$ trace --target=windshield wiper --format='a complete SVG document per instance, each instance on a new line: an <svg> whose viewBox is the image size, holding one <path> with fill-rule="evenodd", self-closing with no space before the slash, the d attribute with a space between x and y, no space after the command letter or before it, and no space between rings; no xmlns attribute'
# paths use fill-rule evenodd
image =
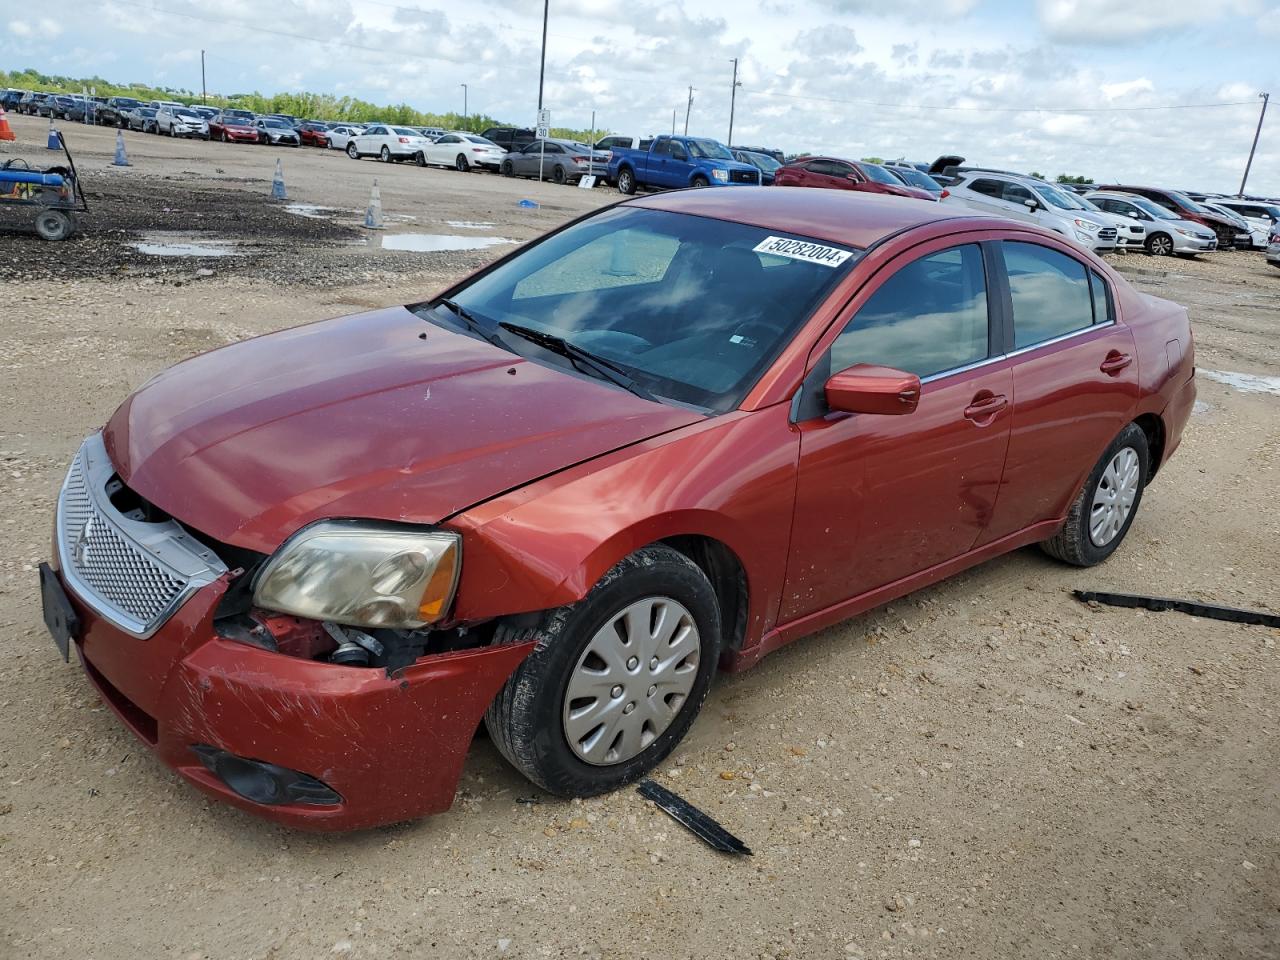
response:
<svg viewBox="0 0 1280 960"><path fill-rule="evenodd" d="M479 334L488 342L510 353L509 345L493 330L488 327L464 307L451 299L443 298L436 302L436 306L443 306L456 316L467 328Z"/></svg>
<svg viewBox="0 0 1280 960"><path fill-rule="evenodd" d="M502 321L498 326L549 350L568 358L577 368L586 367L592 370L599 376L621 386L641 398L655 402L661 401L628 374L624 368L560 336L518 324Z"/></svg>

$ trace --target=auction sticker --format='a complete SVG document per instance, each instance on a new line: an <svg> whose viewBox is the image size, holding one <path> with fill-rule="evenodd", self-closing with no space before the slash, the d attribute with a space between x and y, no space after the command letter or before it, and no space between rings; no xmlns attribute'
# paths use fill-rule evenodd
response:
<svg viewBox="0 0 1280 960"><path fill-rule="evenodd" d="M774 236L769 236L752 249L758 253L764 253L817 264L832 268L838 267L852 255L852 251L810 242Z"/></svg>

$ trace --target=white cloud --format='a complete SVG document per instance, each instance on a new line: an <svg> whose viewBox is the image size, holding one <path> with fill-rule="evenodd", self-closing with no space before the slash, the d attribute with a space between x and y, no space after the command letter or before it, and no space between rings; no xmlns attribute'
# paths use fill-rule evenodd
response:
<svg viewBox="0 0 1280 960"><path fill-rule="evenodd" d="M1131 98L1133 94L1154 91L1154 86L1151 81L1144 77L1131 80L1100 85L1100 90L1107 101Z"/></svg>
<svg viewBox="0 0 1280 960"><path fill-rule="evenodd" d="M1042 25L1051 39L1069 43L1080 42L1092 44L1122 44L1135 38L1174 31L1235 15L1261 13L1260 0L1139 0L1135 2L1116 2L1112 0L1038 0L1038 11Z"/></svg>

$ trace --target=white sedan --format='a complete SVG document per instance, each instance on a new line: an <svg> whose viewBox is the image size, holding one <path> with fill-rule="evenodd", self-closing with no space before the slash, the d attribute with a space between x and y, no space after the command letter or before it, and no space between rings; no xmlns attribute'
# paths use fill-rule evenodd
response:
<svg viewBox="0 0 1280 960"><path fill-rule="evenodd" d="M430 140L411 128L379 124L374 124L349 139L346 148L347 155L353 159L374 155L385 162L404 160L415 160L421 165L425 165L423 150L432 144Z"/></svg>
<svg viewBox="0 0 1280 960"><path fill-rule="evenodd" d="M464 172L474 166L487 168L496 173L507 153L503 148L481 136L465 132L450 132L439 138L424 149L425 163L429 165L448 166Z"/></svg>
<svg viewBox="0 0 1280 960"><path fill-rule="evenodd" d="M364 132L364 127L358 125L344 124L339 124L330 127L328 134L328 141L330 149L346 150L349 141L354 137Z"/></svg>

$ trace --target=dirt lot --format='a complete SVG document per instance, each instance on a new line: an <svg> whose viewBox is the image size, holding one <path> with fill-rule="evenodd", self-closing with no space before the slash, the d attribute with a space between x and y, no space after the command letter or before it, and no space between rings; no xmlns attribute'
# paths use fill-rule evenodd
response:
<svg viewBox="0 0 1280 960"><path fill-rule="evenodd" d="M1180 452L1150 491L1124 548L1094 571L1068 569L1025 549L782 651L748 674L720 680L692 733L659 778L723 821L756 850L740 861L715 855L629 791L577 804L544 797L508 769L485 739L476 741L453 811L419 822L337 838L293 834L204 800L154 761L98 702L78 668L60 663L40 621L35 565L47 555L54 496L74 448L139 383L186 354L307 320L420 298L503 249L427 254L387 251L357 225L376 175L392 232L527 238L616 194L350 160L336 153L194 143L131 135L129 169L110 167L111 134L69 128L94 206L83 238L52 246L0 220L2 422L0 438L0 826L0 958L629 957L1278 958L1280 948L1280 631L1160 614L1081 607L1067 593L1077 586L1185 596L1279 611L1280 392L1247 392L1202 376L1201 405ZM1280 272L1241 252L1188 261L1119 260L1143 289L1191 306L1202 370L1280 376ZM186 240L239 241L238 256L162 259L128 246L155 230L203 234ZM341 211L329 220L290 213L265 201L275 157L283 155L291 200ZM16 118L21 145L0 144L0 159L19 151L40 159L44 124Z"/></svg>

